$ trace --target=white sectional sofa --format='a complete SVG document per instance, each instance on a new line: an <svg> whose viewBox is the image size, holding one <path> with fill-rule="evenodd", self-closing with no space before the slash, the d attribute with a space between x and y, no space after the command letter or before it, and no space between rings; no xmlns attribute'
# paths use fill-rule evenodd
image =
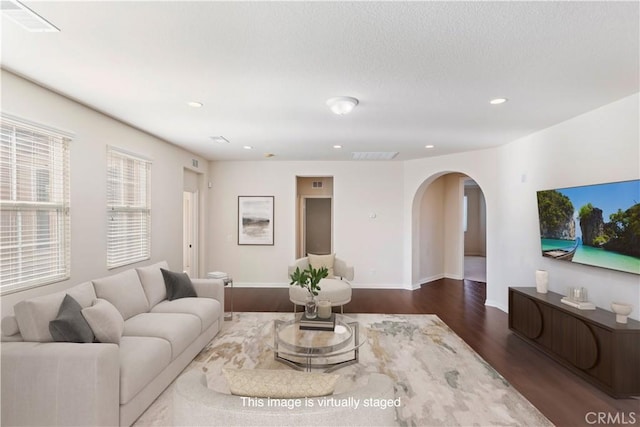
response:
<svg viewBox="0 0 640 427"><path fill-rule="evenodd" d="M23 425L39 426L52 425L112 426L117 425L130 426L221 329L224 316L224 283L216 279L192 279L197 296L168 300L162 268L168 270L166 261L146 267L132 269L107 277L80 284L64 291L19 302L14 308L15 315L2 318L1 375L1 424L6 426ZM57 317L63 300L68 293L84 309L95 306L96 301L109 305L113 319L114 306L121 316L120 337L115 336L116 343L81 343L55 342L48 324ZM114 327L109 325L112 336Z"/></svg>

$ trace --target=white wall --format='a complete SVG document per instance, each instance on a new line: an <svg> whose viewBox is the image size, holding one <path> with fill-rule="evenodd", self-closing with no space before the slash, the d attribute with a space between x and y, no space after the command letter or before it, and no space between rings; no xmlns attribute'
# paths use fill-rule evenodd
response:
<svg viewBox="0 0 640 427"><path fill-rule="evenodd" d="M640 295L639 276L542 258L539 249L536 190L640 178L639 94L637 94L501 147L466 153L402 162L209 162L209 171L200 170L200 183L211 181L214 188L202 191L204 221L201 271L223 270L232 274L239 285L287 285L286 268L295 258L295 176L334 176L334 251L356 268L355 286L410 288L420 283L420 211L425 189L438 177L451 172L464 173L476 181L485 195L487 226L487 303L506 310L508 286L533 286L534 271L540 267L549 271L551 291L563 292L567 285L586 287L593 302L607 310L612 299L634 303L632 317L638 318ZM152 259L146 263L167 259L173 269L181 266L183 168L191 168L191 158L197 158L204 169L205 161L185 151L6 72L2 71L2 111L76 134L71 147L72 276L71 280L1 297L3 314L10 312L14 303L21 299L64 289L77 283L123 270L106 270L106 226L105 221L106 147L109 143L152 158ZM275 195L275 246L237 246L237 199L238 195Z"/></svg>
<svg viewBox="0 0 640 427"><path fill-rule="evenodd" d="M417 283L424 283L443 278L444 276L444 256L445 234L443 225L445 221L444 210L444 187L445 177L440 177L426 188L420 202L418 225L416 232L419 240L422 244L418 247L419 259L417 265L418 269L416 273L417 278Z"/></svg>
<svg viewBox="0 0 640 427"><path fill-rule="evenodd" d="M76 134L70 146L71 261L71 278L66 281L1 296L2 315L11 313L15 303L23 299L54 292L88 280L117 273L132 266L106 270L106 145L113 145L151 158L153 162L151 176L151 207L152 215L151 260L133 265L138 266L166 259L172 269L180 269L182 265L182 217L183 173L184 167L191 168L191 159L198 159L201 166L207 164L203 159L52 92L2 69L1 79L2 99L2 111L34 122Z"/></svg>
<svg viewBox="0 0 640 427"><path fill-rule="evenodd" d="M208 269L222 271L232 274L236 286L288 286L287 267L295 261L296 176L333 176L334 230L334 253L355 267L354 287L365 283L367 287L401 287L403 282L402 264L402 196L403 179L401 162L281 162L269 160L253 162L210 162L210 170L213 187L210 192ZM275 246L238 246L237 241L237 196L275 196ZM370 218L370 214L375 214L375 219Z"/></svg>
<svg viewBox="0 0 640 427"><path fill-rule="evenodd" d="M465 173L478 183L485 195L487 222L487 304L507 310L508 286L534 286L534 270L541 268L548 270L550 275L550 290L563 293L567 286L584 286L588 290L591 301L607 310L612 299L634 304L632 316L637 319L640 305L640 278L636 275L581 265L559 262L541 257L537 213L536 190L636 179L640 178L639 94L621 100L498 148L405 162L404 217L405 252L409 253L419 245L415 236L416 194L420 197L425 186L444 173L454 171ZM416 279L412 263L416 261L407 255L404 268L406 284Z"/></svg>

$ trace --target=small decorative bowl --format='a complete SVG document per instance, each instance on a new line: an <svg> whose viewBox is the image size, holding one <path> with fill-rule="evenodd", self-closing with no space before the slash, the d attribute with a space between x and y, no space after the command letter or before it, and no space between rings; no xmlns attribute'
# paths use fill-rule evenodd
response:
<svg viewBox="0 0 640 427"><path fill-rule="evenodd" d="M616 315L616 323L627 324L627 316L633 311L633 306L629 304L617 302L611 302L611 308Z"/></svg>

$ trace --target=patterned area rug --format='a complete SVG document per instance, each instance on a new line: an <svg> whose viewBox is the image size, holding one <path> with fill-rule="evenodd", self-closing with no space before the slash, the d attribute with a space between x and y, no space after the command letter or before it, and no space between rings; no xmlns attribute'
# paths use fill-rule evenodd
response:
<svg viewBox="0 0 640 427"><path fill-rule="evenodd" d="M391 377L396 383L396 398L401 398L401 405L397 410L398 424L402 426L552 426L545 417L443 322L436 315L401 315L355 314L349 316L366 328L367 342L361 347L359 363L344 367L334 371L341 375L336 392L359 386L365 381L368 373L381 372ZM267 344L272 341L273 319L290 320L292 313L235 313L232 321L226 321L223 329L185 370L197 369L206 373L209 387L219 391L229 391L220 369L224 367L243 368L291 369L285 365L276 361ZM172 424L172 384L133 425L139 426L168 426Z"/></svg>

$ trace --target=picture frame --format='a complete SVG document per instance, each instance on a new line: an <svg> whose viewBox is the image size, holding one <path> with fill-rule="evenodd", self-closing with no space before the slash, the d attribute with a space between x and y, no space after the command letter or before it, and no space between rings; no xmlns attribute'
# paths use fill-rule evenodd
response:
<svg viewBox="0 0 640 427"><path fill-rule="evenodd" d="M274 245L274 196L238 196L238 245Z"/></svg>

